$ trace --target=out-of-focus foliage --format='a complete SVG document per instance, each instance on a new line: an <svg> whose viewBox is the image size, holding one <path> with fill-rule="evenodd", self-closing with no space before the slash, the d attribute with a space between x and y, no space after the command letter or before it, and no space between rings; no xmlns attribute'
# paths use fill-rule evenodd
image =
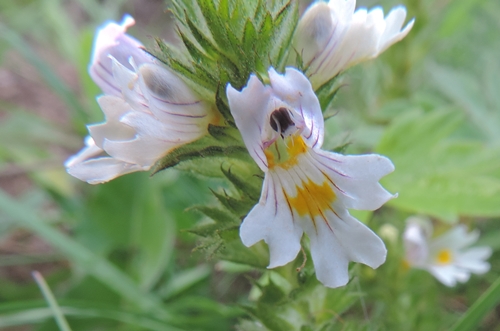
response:
<svg viewBox="0 0 500 331"><path fill-rule="evenodd" d="M485 234L479 242L498 250L500 207L500 67L499 5L497 1L456 0L452 1L405 1L409 17L416 17L416 24L408 36L376 59L351 69L343 75L340 89L324 114L336 114L327 121L326 147L352 154L375 151L391 157L397 169L382 184L400 196L378 212L355 214L382 236L390 251L386 263L375 271L360 265L352 267L350 285L339 289L327 289L315 280L310 257L299 255L294 263L271 271L265 270L266 249L263 244L247 250L239 241L237 230L239 220L259 196L258 184L245 189L240 182L248 182L259 170L245 168L234 160L219 167L220 158L202 170L220 179L184 172L197 166L184 162L149 179L147 174L132 174L96 187L76 181L64 172L62 161L80 147L85 124L103 119L94 97L101 93L86 74L95 28L108 19L119 20L124 12L132 13L139 25L129 31L154 48L154 39L147 36L171 37L172 17L162 12L165 6L161 1L22 0L0 2L0 84L17 84L13 77L20 77L21 99L0 92L0 235L0 328L31 325L33 330L57 330L51 311L28 272L39 268L45 278L72 330L323 330L438 330L450 328L500 275L500 257L497 251L490 260L493 269L485 276L473 276L468 283L449 290L423 271L407 270L402 263L402 243L400 237L406 217L417 212L434 217L438 232L446 229L447 223L462 221ZM499 318L489 311L499 302L492 293L477 305L456 330L475 330L474 323L480 323L479 330L498 330ZM54 116L50 105L32 110L22 99L34 98L30 85L35 84L62 110ZM226 47L231 42L210 34L213 40L193 39L192 57L210 47ZM264 73L269 59L259 59L249 52L247 62ZM386 12L399 1L359 1L358 6L382 5ZM238 27L250 38L259 31L245 22ZM224 50L231 65L238 57L229 49ZM235 77L235 81L244 85L244 77ZM260 28L268 19L263 13ZM209 32L202 24L200 32Z"/></svg>

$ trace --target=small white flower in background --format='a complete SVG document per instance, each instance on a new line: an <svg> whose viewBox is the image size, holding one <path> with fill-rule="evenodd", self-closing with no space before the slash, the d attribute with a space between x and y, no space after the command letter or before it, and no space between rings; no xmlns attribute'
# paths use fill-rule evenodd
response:
<svg viewBox="0 0 500 331"><path fill-rule="evenodd" d="M245 218L240 229L240 236L246 247L263 240L270 246L270 268L284 265L295 259L301 247L300 241L304 231L310 239L310 247L317 278L328 287L344 286L348 281L348 261L361 262L375 269L385 262L386 249L382 240L366 226L351 216L346 208L376 210L393 196L378 183L379 179L395 169L389 159L378 155L347 156L321 150L324 131L324 122L319 102L307 78L294 68L287 68L285 75L279 75L272 67L269 71L270 86L264 86L255 75L251 76L246 87L240 92L228 85L227 92L230 109L250 155L265 173L265 177L260 201Z"/></svg>
<svg viewBox="0 0 500 331"><path fill-rule="evenodd" d="M65 162L68 173L91 184L103 183L124 174L132 172L149 170L156 161L173 149L181 145L195 140L206 134L208 124L215 118L205 103L201 102L193 92L179 77L162 65L158 63L142 49L142 44L125 33L127 27L135 23L131 16L126 16L121 25L111 22L100 29L96 37L92 59L89 71L92 78L105 94L97 100L106 118L106 122L88 126L90 136L85 139L86 147Z"/></svg>
<svg viewBox="0 0 500 331"><path fill-rule="evenodd" d="M369 11L365 8L361 8L355 11L356 0L331 0L327 3L320 1L316 2L309 7L300 20L295 34L294 47L303 60L307 75L310 79L314 88L319 87L342 71L360 62L377 57L390 46L405 37L414 25L413 19L402 29L406 16L406 9L402 6L394 7L385 18L381 7L375 7Z"/></svg>
<svg viewBox="0 0 500 331"><path fill-rule="evenodd" d="M471 273L480 274L486 273L490 269L490 265L486 260L492 255L492 249L489 247L468 247L475 243L479 237L479 231L475 230L468 233L465 225L458 225L440 236L434 238L430 238L432 234L432 227L431 222L427 219L416 217L410 217L407 221L407 225L403 236L404 240L406 256L405 257L409 266L426 270L439 280L443 284L450 287L455 286L457 282L463 283L468 281Z"/></svg>

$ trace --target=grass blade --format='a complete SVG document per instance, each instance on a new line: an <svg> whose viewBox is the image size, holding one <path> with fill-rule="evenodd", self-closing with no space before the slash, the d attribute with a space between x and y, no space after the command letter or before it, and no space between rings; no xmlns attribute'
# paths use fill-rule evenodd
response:
<svg viewBox="0 0 500 331"><path fill-rule="evenodd" d="M41 274L37 271L33 271L33 277L38 285L50 308L52 312L58 326L61 331L72 331L60 308L55 298L48 285Z"/></svg>
<svg viewBox="0 0 500 331"><path fill-rule="evenodd" d="M66 84L62 81L42 59L37 56L35 51L29 46L17 32L0 23L0 38L2 38L6 41L15 49L32 65L36 68L40 75L51 89L63 100L72 112L74 121L79 122L86 123L88 118L85 110L79 102L75 94L67 88Z"/></svg>
<svg viewBox="0 0 500 331"><path fill-rule="evenodd" d="M80 267L89 274L95 277L126 299L135 304L145 311L152 311L167 319L174 318L168 315L163 308L160 299L150 293L144 293L129 277L108 261L94 254L89 250L70 238L47 224L34 213L30 208L26 208L23 204L13 199L2 190L0 192L0 210L17 221L19 225L34 232L56 248L72 262Z"/></svg>
<svg viewBox="0 0 500 331"><path fill-rule="evenodd" d="M500 278L498 278L490 287L468 310L450 330L451 331L462 331L477 330L476 326L478 325L485 316L487 314L500 302Z"/></svg>

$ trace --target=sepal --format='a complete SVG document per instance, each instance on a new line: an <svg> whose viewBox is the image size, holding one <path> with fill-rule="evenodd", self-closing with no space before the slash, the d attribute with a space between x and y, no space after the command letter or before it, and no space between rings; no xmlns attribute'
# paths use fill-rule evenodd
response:
<svg viewBox="0 0 500 331"><path fill-rule="evenodd" d="M294 30L298 20L297 2L281 0L274 4L265 1L245 2L237 3L233 0L221 1L217 4L210 0L198 0L193 2L185 3L175 0L172 4L172 10L176 19L179 35L185 48L181 51L161 40L157 39L159 50L151 53L193 84L202 88L201 95L207 99L212 99L221 87L225 88L228 82L234 87L239 89L246 84L247 79L251 73L259 72L265 74L270 65L283 70ZM230 113L221 111L227 123L232 121Z"/></svg>

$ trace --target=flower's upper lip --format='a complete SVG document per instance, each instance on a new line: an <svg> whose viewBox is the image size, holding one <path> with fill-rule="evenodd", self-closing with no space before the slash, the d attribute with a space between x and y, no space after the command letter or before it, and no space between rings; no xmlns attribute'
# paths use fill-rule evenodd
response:
<svg viewBox="0 0 500 331"><path fill-rule="evenodd" d="M294 68L286 68L285 74L279 74L271 67L269 72L270 85L264 85L255 75L251 75L247 85L240 91L235 90L229 83L227 87L227 94L230 108L237 126L241 133L246 146L251 155L262 170L266 172L269 168L263 151L282 134L299 134L303 136L307 146L314 148L319 148L323 142L324 126L323 117L319 102L307 78L301 72ZM281 108L288 109L288 115L283 110L279 111ZM273 121L273 113L277 110L282 114L275 113ZM276 133L279 125L280 133Z"/></svg>

